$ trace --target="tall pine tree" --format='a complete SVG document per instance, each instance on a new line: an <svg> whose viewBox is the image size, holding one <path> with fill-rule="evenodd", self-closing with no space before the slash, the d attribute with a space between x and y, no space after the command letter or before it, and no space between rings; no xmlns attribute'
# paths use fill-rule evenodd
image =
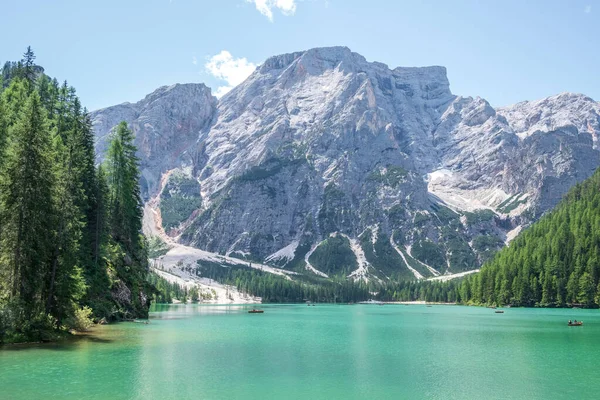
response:
<svg viewBox="0 0 600 400"><path fill-rule="evenodd" d="M41 106L39 95L34 91L27 99L12 131L5 167L2 172L0 196L0 212L2 223L2 230L0 234L0 243L2 266L9 270L10 282L10 299L24 305L25 318L30 318L36 313L43 311L42 292L51 257L52 241L54 237L53 227L55 222L53 204L53 194L55 181L51 163L52 150L45 112Z"/></svg>
<svg viewBox="0 0 600 400"><path fill-rule="evenodd" d="M107 173L109 192L110 226L110 236L122 255L115 260L118 276L131 292L130 300L135 313L147 313L146 278L148 269L147 252L144 238L141 232L142 226L143 205L140 192L139 181L140 175L133 132L127 126L126 122L121 122L114 130L105 161Z"/></svg>

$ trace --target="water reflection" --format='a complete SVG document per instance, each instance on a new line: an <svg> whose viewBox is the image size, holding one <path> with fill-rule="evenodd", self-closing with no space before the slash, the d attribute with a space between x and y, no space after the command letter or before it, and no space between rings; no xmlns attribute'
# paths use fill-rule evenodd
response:
<svg viewBox="0 0 600 400"><path fill-rule="evenodd" d="M255 305L218 305L196 304L156 304L151 307L150 319L179 319L201 314L199 315L214 314L223 314L247 312L249 310L256 307Z"/></svg>
<svg viewBox="0 0 600 400"><path fill-rule="evenodd" d="M67 343L30 346L21 351L0 351L0 398L8 392L10 400L75 398L98 399L156 399L186 398L229 399L262 398L438 398L485 399L492 398L557 398L561 392L580 398L597 398L589 383L596 379L597 341L600 317L597 312L579 311L574 317L587 321L583 329L565 327L566 316L574 319L572 311L550 310L511 310L499 316L483 308L406 306L335 306L263 305L264 314L247 314L252 305L199 305L155 305L148 325L128 323L110 325ZM564 368L574 359L578 368Z"/></svg>
<svg viewBox="0 0 600 400"><path fill-rule="evenodd" d="M5 344L0 346L0 351L15 352L24 352L38 350L71 351L76 350L84 343L89 342L99 344L109 344L115 341L103 335L98 336L97 330L91 330L87 332L72 336L68 336L55 342L37 343L11 344Z"/></svg>

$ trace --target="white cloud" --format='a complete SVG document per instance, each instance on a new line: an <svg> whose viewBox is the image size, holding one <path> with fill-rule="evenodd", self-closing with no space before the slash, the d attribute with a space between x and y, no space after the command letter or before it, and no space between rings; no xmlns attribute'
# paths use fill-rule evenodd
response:
<svg viewBox="0 0 600 400"><path fill-rule="evenodd" d="M228 51L224 50L218 54L211 57L205 65L208 72L219 80L225 81L228 85L218 87L215 92L215 96L220 98L236 86L242 82L256 69L257 65L249 61L245 58L240 58L234 59L232 55Z"/></svg>
<svg viewBox="0 0 600 400"><path fill-rule="evenodd" d="M193 56L192 59L192 63L193 65L197 65L197 60L196 56Z"/></svg>
<svg viewBox="0 0 600 400"><path fill-rule="evenodd" d="M295 14L296 10L296 0L246 0L246 2L253 3L258 11L265 16L273 23L273 9L279 9L284 15L289 16Z"/></svg>
<svg viewBox="0 0 600 400"><path fill-rule="evenodd" d="M585 13L587 14L591 13L592 9L592 6L591 5L587 5L584 10Z"/></svg>

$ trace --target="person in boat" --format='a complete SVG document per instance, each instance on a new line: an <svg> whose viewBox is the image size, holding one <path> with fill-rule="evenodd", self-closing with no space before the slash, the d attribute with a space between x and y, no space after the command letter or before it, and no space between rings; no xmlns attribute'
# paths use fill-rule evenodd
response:
<svg viewBox="0 0 600 400"><path fill-rule="evenodd" d="M570 320L569 319L568 324L572 324L572 321Z"/></svg>

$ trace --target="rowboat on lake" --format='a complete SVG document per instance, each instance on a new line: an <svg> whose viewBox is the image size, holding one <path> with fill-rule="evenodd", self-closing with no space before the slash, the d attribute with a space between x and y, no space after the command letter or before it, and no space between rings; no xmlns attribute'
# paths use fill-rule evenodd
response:
<svg viewBox="0 0 600 400"><path fill-rule="evenodd" d="M583 321L572 321L574 322L569 321L568 324L568 326L581 326L583 325Z"/></svg>
<svg viewBox="0 0 600 400"><path fill-rule="evenodd" d="M498 314L503 313L505 312L502 310L496 310L495 313L500 313Z"/></svg>
<svg viewBox="0 0 600 400"><path fill-rule="evenodd" d="M253 310L249 310L248 313L264 313L264 310L252 309Z"/></svg>

